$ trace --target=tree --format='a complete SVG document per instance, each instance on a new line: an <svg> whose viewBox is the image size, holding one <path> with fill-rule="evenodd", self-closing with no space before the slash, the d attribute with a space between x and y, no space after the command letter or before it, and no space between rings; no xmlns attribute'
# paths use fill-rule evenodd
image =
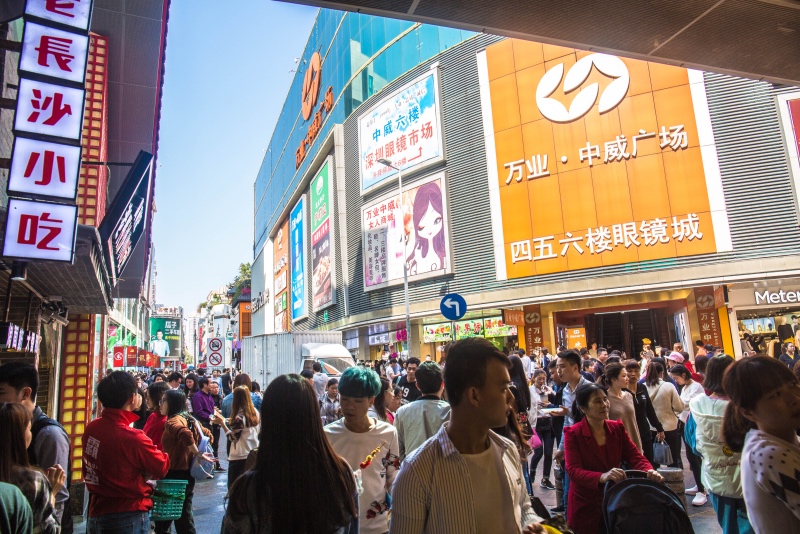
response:
<svg viewBox="0 0 800 534"><path fill-rule="evenodd" d="M238 273L230 286L234 289L233 302L242 294L244 288L251 289L251 262L240 264Z"/></svg>

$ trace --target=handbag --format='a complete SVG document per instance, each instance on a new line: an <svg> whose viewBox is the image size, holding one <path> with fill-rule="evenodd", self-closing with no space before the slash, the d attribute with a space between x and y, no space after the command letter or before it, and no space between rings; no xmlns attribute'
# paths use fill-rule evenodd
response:
<svg viewBox="0 0 800 534"><path fill-rule="evenodd" d="M190 474L197 480L206 480L208 477L213 476L214 470L214 462L210 462L200 457L194 457L190 469ZM197 449L202 453L200 454L208 452L213 454L213 449L208 436L203 435Z"/></svg>
<svg viewBox="0 0 800 534"><path fill-rule="evenodd" d="M656 467L660 465L669 465L673 463L673 459L669 445L664 440L658 441L653 444L653 456Z"/></svg>
<svg viewBox="0 0 800 534"><path fill-rule="evenodd" d="M529 444L532 449L537 449L543 446L543 444L537 433L535 429L533 429L533 432L529 440Z"/></svg>

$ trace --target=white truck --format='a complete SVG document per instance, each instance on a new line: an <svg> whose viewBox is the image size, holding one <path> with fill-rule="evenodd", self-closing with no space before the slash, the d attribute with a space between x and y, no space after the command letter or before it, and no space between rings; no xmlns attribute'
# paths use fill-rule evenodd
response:
<svg viewBox="0 0 800 534"><path fill-rule="evenodd" d="M271 380L282 374L299 373L304 369L310 369L315 361L321 364L324 372L331 377L338 377L346 369L355 365L355 361L342 342L342 333L335 331L304 331L300 332L261 335L242 338L242 371L248 374L252 380L258 381L263 391Z"/></svg>

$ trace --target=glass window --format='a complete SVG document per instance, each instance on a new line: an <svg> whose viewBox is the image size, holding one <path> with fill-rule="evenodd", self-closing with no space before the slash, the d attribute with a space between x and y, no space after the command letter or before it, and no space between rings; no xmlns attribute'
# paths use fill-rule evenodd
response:
<svg viewBox="0 0 800 534"><path fill-rule="evenodd" d="M461 42L462 38L461 34L461 30L453 28L443 27L438 27L440 47L442 51Z"/></svg>
<svg viewBox="0 0 800 534"><path fill-rule="evenodd" d="M382 48L386 44L385 23L386 19L379 17L373 17L372 24L372 54L374 54Z"/></svg>
<svg viewBox="0 0 800 534"><path fill-rule="evenodd" d="M372 35L372 29L371 18L368 18L365 22L357 39L360 43L360 49L365 58L370 58L374 53L375 49L373 48Z"/></svg>
<svg viewBox="0 0 800 534"><path fill-rule="evenodd" d="M419 39L419 29L416 29L403 37L399 42L401 44L402 54L402 63L403 73L420 64Z"/></svg>
<svg viewBox="0 0 800 534"><path fill-rule="evenodd" d="M420 47L420 57L421 61L425 61L439 54L440 53L438 28L435 26L427 25L423 25L417 30L419 31Z"/></svg>
<svg viewBox="0 0 800 534"><path fill-rule="evenodd" d="M397 78L403 71L403 64L402 43L401 41L397 41L387 49L383 54L386 55L387 67L387 82L390 82Z"/></svg>

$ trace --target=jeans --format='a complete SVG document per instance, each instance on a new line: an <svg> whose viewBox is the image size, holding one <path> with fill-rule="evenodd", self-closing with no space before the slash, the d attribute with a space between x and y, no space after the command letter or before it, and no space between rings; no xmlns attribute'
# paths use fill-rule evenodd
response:
<svg viewBox="0 0 800 534"><path fill-rule="evenodd" d="M530 479L532 484L535 479L536 471L539 463L543 457L545 462L543 466L543 479L549 479L551 472L553 460L553 450L555 441L555 437L549 420L545 420L545 424L540 424L541 421L537 421L536 432L541 440L543 445L535 450L530 466Z"/></svg>
<svg viewBox="0 0 800 534"><path fill-rule="evenodd" d="M87 534L150 534L150 521L149 512L145 511L137 511L111 514L95 517L89 517L86 530Z"/></svg>
<svg viewBox="0 0 800 534"><path fill-rule="evenodd" d="M195 480L188 470L169 470L164 479L177 480L187 480L186 494L183 506L181 517L174 521L177 534L196 534L192 509L193 491L195 484ZM156 527L155 529L158 534L168 534L173 521L159 521L155 522Z"/></svg>
<svg viewBox="0 0 800 534"><path fill-rule="evenodd" d="M709 492L708 497L717 515L718 521L722 528L723 534L753 534L754 531L750 523L743 498L735 498L720 496Z"/></svg>
<svg viewBox="0 0 800 534"><path fill-rule="evenodd" d="M562 494L564 513L564 517L567 517L568 498L570 485L568 473L566 469L566 465L564 464L562 475Z"/></svg>
<svg viewBox="0 0 800 534"><path fill-rule="evenodd" d="M699 492L705 493L705 489L701 480L701 472L702 458L694 454L689 443L684 440L686 456L689 463L690 469L693 475Z"/></svg>
<svg viewBox="0 0 800 534"><path fill-rule="evenodd" d="M246 460L229 460L228 465L228 471L227 486L229 491L236 479L244 473L245 468Z"/></svg>

